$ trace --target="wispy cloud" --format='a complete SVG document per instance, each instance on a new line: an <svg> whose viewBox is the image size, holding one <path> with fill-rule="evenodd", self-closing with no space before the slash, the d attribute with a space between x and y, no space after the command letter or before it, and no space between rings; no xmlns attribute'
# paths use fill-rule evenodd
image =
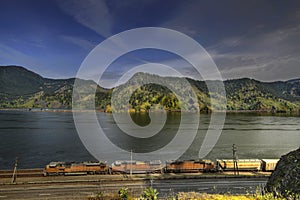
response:
<svg viewBox="0 0 300 200"><path fill-rule="evenodd" d="M73 44L79 47L81 47L81 48L89 51L93 49L97 44L90 41L89 40L78 37L72 36L61 36L61 38L65 41Z"/></svg>
<svg viewBox="0 0 300 200"><path fill-rule="evenodd" d="M266 32L256 35L250 35L239 37L226 39L219 43L207 49L216 61L222 73L225 78L232 78L249 77L262 80L270 81L279 79L284 80L300 76L300 46L293 44L300 43L300 26L287 27L283 27L273 31Z"/></svg>
<svg viewBox="0 0 300 200"><path fill-rule="evenodd" d="M7 64L9 65L13 64L18 65L23 65L33 67L39 66L41 64L38 60L33 57L22 52L12 47L8 46L4 44L0 44L0 59L2 63L0 64L7 65ZM10 63L13 59L14 63Z"/></svg>
<svg viewBox="0 0 300 200"><path fill-rule="evenodd" d="M79 0L77 1L67 0L65 1L57 1L61 9L67 14L71 16L80 24L94 31L100 35L104 37L107 37L111 35L111 30L113 21L112 18L111 14L108 7L105 2L106 1L99 0L101 1L95 0Z"/></svg>

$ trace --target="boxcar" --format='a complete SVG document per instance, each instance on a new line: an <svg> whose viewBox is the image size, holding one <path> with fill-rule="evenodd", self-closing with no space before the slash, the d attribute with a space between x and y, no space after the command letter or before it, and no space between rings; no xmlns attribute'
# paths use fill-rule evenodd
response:
<svg viewBox="0 0 300 200"><path fill-rule="evenodd" d="M128 174L131 172L134 174L149 173L161 173L163 168L162 163L160 160L154 160L150 161L116 161L112 163L111 167L111 171L113 174L117 174L121 173Z"/></svg>
<svg viewBox="0 0 300 200"><path fill-rule="evenodd" d="M262 159L262 170L265 171L274 171L279 160L280 159Z"/></svg>
<svg viewBox="0 0 300 200"><path fill-rule="evenodd" d="M200 172L204 172L213 171L215 168L215 166L213 162L209 160L188 160L186 161L168 161L166 162L165 171L167 173L187 173Z"/></svg>
<svg viewBox="0 0 300 200"><path fill-rule="evenodd" d="M258 159L238 159L237 162L238 170L241 171L261 171L262 169L262 161ZM217 165L218 170L225 171L233 171L234 169L234 161L231 159L221 159L223 160L217 159L216 165Z"/></svg>

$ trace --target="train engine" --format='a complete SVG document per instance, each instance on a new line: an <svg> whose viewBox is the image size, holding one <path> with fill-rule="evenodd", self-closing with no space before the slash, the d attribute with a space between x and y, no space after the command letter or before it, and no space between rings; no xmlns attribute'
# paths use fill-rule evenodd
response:
<svg viewBox="0 0 300 200"><path fill-rule="evenodd" d="M136 174L158 173L162 173L163 169L162 163L160 160L142 161L136 161L132 160L134 161L115 161L111 166L111 172L114 174L127 174L131 173Z"/></svg>
<svg viewBox="0 0 300 200"><path fill-rule="evenodd" d="M167 173L187 173L206 172L211 172L215 171L215 167L214 162L213 162L210 160L188 160L186 161L168 161L166 162L165 171Z"/></svg>
<svg viewBox="0 0 300 200"><path fill-rule="evenodd" d="M107 162L52 162L47 165L46 166L44 172L44 176L53 175L77 175L96 174L105 174L109 173L109 166L105 163Z"/></svg>

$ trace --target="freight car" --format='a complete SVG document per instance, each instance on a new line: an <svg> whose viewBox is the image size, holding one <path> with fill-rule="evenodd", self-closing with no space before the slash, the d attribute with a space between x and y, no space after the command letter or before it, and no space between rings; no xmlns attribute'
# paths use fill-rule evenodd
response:
<svg viewBox="0 0 300 200"><path fill-rule="evenodd" d="M237 168L239 168L235 170L242 171L274 171L278 161L280 160L278 159L239 159L235 162L237 162ZM233 159L217 159L216 162L216 169L219 171L233 171L234 169L234 163Z"/></svg>
<svg viewBox="0 0 300 200"><path fill-rule="evenodd" d="M136 174L158 173L162 173L163 169L162 162L159 160L154 160L150 161L116 161L112 163L111 168L111 173L114 174L127 174L131 173Z"/></svg>
<svg viewBox="0 0 300 200"><path fill-rule="evenodd" d="M214 163L210 160L190 160L186 161L168 161L166 162L165 171L167 173L186 173L205 172L211 172L215 171L215 167Z"/></svg>
<svg viewBox="0 0 300 200"><path fill-rule="evenodd" d="M240 159L236 161L237 163L237 170L240 171L261 171L262 169L262 164L261 160L257 159ZM219 160L219 158L216 162L217 168L219 171L232 171L236 168L234 168L234 163L233 159L225 159Z"/></svg>
<svg viewBox="0 0 300 200"><path fill-rule="evenodd" d="M46 167L44 173L45 176L50 175L77 175L96 174L105 174L109 173L109 166L104 162L51 162L50 164L46 165Z"/></svg>
<svg viewBox="0 0 300 200"><path fill-rule="evenodd" d="M279 159L264 159L260 160L262 161L262 170L265 171L274 171L278 162L279 162Z"/></svg>

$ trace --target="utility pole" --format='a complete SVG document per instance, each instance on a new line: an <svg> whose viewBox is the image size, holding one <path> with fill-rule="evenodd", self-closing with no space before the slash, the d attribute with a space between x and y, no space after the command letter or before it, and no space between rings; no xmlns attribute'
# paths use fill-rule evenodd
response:
<svg viewBox="0 0 300 200"><path fill-rule="evenodd" d="M238 163L237 150L237 146L236 148L235 144L232 145L233 156L234 170L234 175L237 175L235 174L239 175L238 167Z"/></svg>
<svg viewBox="0 0 300 200"><path fill-rule="evenodd" d="M132 150L131 148L130 155L130 177L132 177L132 166L133 158L132 154Z"/></svg>
<svg viewBox="0 0 300 200"><path fill-rule="evenodd" d="M12 183L15 183L16 182L17 174L16 175L17 171L18 159L18 157L16 157L14 168L12 179Z"/></svg>

